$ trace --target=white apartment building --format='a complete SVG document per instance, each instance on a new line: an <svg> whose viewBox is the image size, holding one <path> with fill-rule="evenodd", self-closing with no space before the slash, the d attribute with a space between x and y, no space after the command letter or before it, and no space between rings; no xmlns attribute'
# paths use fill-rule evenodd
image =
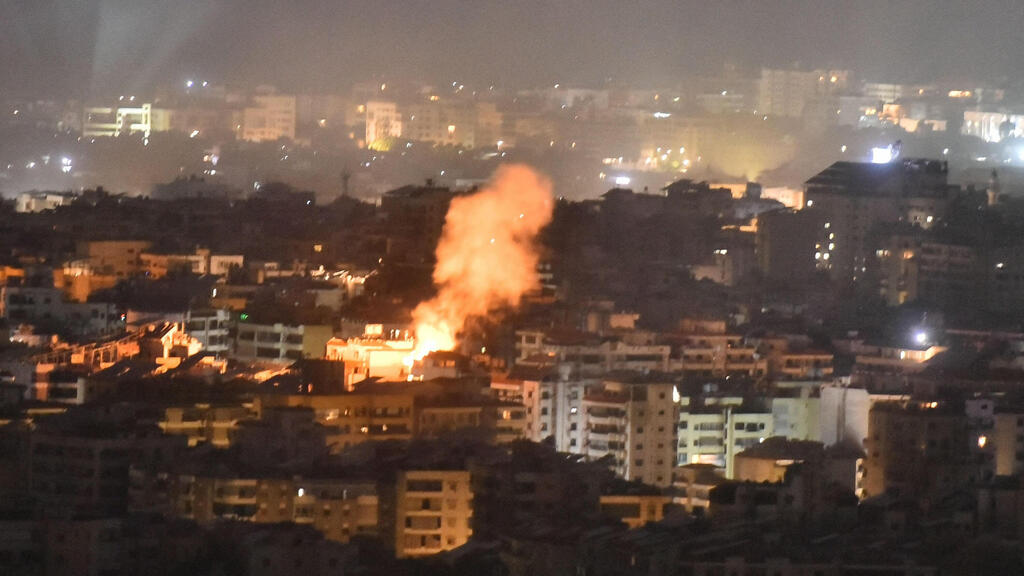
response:
<svg viewBox="0 0 1024 576"><path fill-rule="evenodd" d="M565 452L577 452L582 445L583 435L581 409L586 388L598 385L599 381L595 379L573 379L569 370L531 370L518 367L509 377L492 379L491 392L499 400L524 404L526 411L525 437L537 443L552 438L556 451Z"/></svg>
<svg viewBox="0 0 1024 576"><path fill-rule="evenodd" d="M371 100L365 104L365 142L372 148L377 148L390 138L398 138L440 146L452 146L466 148L481 146L502 146L504 115L493 103L443 99L435 95L423 100L399 103L392 101Z"/></svg>
<svg viewBox="0 0 1024 576"><path fill-rule="evenodd" d="M56 209L61 206L70 205L75 200L76 196L70 193L46 192L36 192L25 192L18 195L15 201L15 211L18 213L33 213Z"/></svg>
<svg viewBox="0 0 1024 576"><path fill-rule="evenodd" d="M965 110L961 130L961 134L978 137L988 142L999 142L1006 138L1019 138L1024 136L1024 114L1017 113L973 110Z"/></svg>
<svg viewBox="0 0 1024 576"><path fill-rule="evenodd" d="M77 335L111 335L125 332L125 325L115 304L100 302L66 302L62 291L54 288L13 286L0 287L0 317L15 325L24 322L28 323L52 320L65 324Z"/></svg>
<svg viewBox="0 0 1024 576"><path fill-rule="evenodd" d="M252 97L252 105L242 110L241 139L256 142L273 142L281 139L294 140L296 127L296 100L294 96L287 95L267 94Z"/></svg>
<svg viewBox="0 0 1024 576"><path fill-rule="evenodd" d="M581 444L568 451L586 456L591 461L610 457L612 469L621 477L663 487L672 484L672 468L675 464L676 410L673 400L674 383L623 379L624 381L606 380L587 389L582 401Z"/></svg>
<svg viewBox="0 0 1024 576"><path fill-rule="evenodd" d="M821 409L821 400L818 394L818 390L823 383L817 382L804 384L802 381L800 386L786 387L781 387L770 400L771 404L773 436L779 436L794 440L802 440L821 441L820 413Z"/></svg>
<svg viewBox="0 0 1024 576"><path fill-rule="evenodd" d="M226 355L230 352L233 342L230 335L230 331L232 323L232 316L231 311L224 309L196 311L189 310L185 314L185 331L194 338L200 341L204 351L221 356Z"/></svg>
<svg viewBox="0 0 1024 576"><path fill-rule="evenodd" d="M375 142L392 138L402 137L402 115L396 102L388 101L368 101L365 106L365 140L367 145L372 147Z"/></svg>
<svg viewBox="0 0 1024 576"><path fill-rule="evenodd" d="M108 137L117 137L123 134L141 134L148 139L152 131L152 104L146 103L138 106L118 107L84 107L82 118L82 134L83 138Z"/></svg>
<svg viewBox="0 0 1024 576"><path fill-rule="evenodd" d="M827 447L835 444L844 443L863 449L865 441L868 437L869 414L872 407L879 402L904 402L910 399L909 395L870 393L867 389L851 387L847 384L837 383L822 386L820 394L820 440Z"/></svg>
<svg viewBox="0 0 1024 576"><path fill-rule="evenodd" d="M774 435L772 411L745 406L741 397L724 397L703 399L683 397L679 401L678 422L677 461L680 466L690 463L711 464L725 469L727 478L733 478L734 455Z"/></svg>

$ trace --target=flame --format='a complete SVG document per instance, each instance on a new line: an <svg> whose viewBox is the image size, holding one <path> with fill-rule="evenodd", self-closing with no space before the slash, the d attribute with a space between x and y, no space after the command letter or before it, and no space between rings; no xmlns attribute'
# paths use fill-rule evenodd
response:
<svg viewBox="0 0 1024 576"><path fill-rule="evenodd" d="M550 180L524 165L507 165L498 169L489 185L475 194L453 198L448 211L443 232L436 251L437 265L432 276L439 292L433 299L422 303L412 312L416 345L411 359L419 360L433 351L455 349L458 335L469 319L485 317L499 307L518 305L524 293L536 287L538 281L536 269L537 261L536 238L541 229L550 221L553 207Z"/></svg>

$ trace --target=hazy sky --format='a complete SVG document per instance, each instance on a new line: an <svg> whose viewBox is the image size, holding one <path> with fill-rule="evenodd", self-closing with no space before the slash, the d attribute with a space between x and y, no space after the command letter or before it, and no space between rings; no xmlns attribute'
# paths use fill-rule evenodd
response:
<svg viewBox="0 0 1024 576"><path fill-rule="evenodd" d="M803 65L849 67L872 79L896 81L938 78L994 80L1024 76L1024 0L561 0L0 0L0 93L64 95L71 91L117 89L144 91L155 84L199 76L213 80L331 88L378 73L474 83L537 85L553 82L594 83L608 76L627 81L672 83L682 72L716 70L726 59L743 67Z"/></svg>

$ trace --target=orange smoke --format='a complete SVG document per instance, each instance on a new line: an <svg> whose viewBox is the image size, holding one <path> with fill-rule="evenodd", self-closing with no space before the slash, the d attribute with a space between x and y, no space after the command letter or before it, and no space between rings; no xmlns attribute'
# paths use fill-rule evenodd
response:
<svg viewBox="0 0 1024 576"><path fill-rule="evenodd" d="M500 307L517 305L524 293L536 287L538 281L536 269L538 257L535 244L538 233L552 218L552 197L550 180L524 165L507 165L498 169L489 185L474 194L453 199L448 211L443 232L436 251L437 264L432 277L439 290L435 298L420 304L412 313L416 342L413 359L418 360L432 351L455 349L458 335L469 319L483 317Z"/></svg>

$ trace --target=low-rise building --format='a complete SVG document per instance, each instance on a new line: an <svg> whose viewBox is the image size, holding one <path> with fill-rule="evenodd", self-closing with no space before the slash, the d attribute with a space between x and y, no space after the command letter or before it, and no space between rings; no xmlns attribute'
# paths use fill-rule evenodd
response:
<svg viewBox="0 0 1024 576"><path fill-rule="evenodd" d="M559 364L571 367L574 374L593 377L616 371L645 371L666 372L670 370L670 346L652 342L641 334L614 336L601 336L597 334L560 330L521 330L516 333L517 364L528 366L550 366Z"/></svg>
<svg viewBox="0 0 1024 576"><path fill-rule="evenodd" d="M231 330L234 324L232 314L229 310L221 309L214 310L188 310L185 315L185 331L201 343L204 351L220 356L225 356L231 351L233 342L231 335Z"/></svg>
<svg viewBox="0 0 1024 576"><path fill-rule="evenodd" d="M196 404L189 406L175 406L164 409L164 417L158 423L164 434L186 437L190 448L204 443L221 449L230 446L239 421L251 419L255 417L250 408L244 405L224 405Z"/></svg>
<svg viewBox="0 0 1024 576"><path fill-rule="evenodd" d="M635 493L609 494L601 495L599 504L601 513L606 516L620 520L631 529L638 528L652 522L658 522L664 519L667 509L672 502L672 498L657 491L635 491Z"/></svg>
<svg viewBox="0 0 1024 576"><path fill-rule="evenodd" d="M710 501L710 492L716 486L726 481L723 468L710 464L693 463L680 466L674 470L672 487L675 491L673 502L683 508L687 513L696 514L703 514L708 508Z"/></svg>
<svg viewBox="0 0 1024 576"><path fill-rule="evenodd" d="M261 363L288 364L306 358L324 358L327 342L333 337L333 328L325 325L308 325L258 324L241 322L237 326L233 355L236 360Z"/></svg>
<svg viewBox="0 0 1024 576"><path fill-rule="evenodd" d="M506 444L526 438L527 430L526 407L521 404L506 403L482 397L478 399L462 398L440 399L422 402L417 409L417 435L425 437L439 437L445 434L461 430L470 430L499 444Z"/></svg>
<svg viewBox="0 0 1024 576"><path fill-rule="evenodd" d="M380 440L406 440L411 438L416 428L414 396L408 393L393 393L377 389L364 392L356 392L345 394L268 394L258 396L255 402L256 411L259 416L266 409L276 407L304 407L313 409L316 421L324 427L327 443L336 452L367 441Z"/></svg>

